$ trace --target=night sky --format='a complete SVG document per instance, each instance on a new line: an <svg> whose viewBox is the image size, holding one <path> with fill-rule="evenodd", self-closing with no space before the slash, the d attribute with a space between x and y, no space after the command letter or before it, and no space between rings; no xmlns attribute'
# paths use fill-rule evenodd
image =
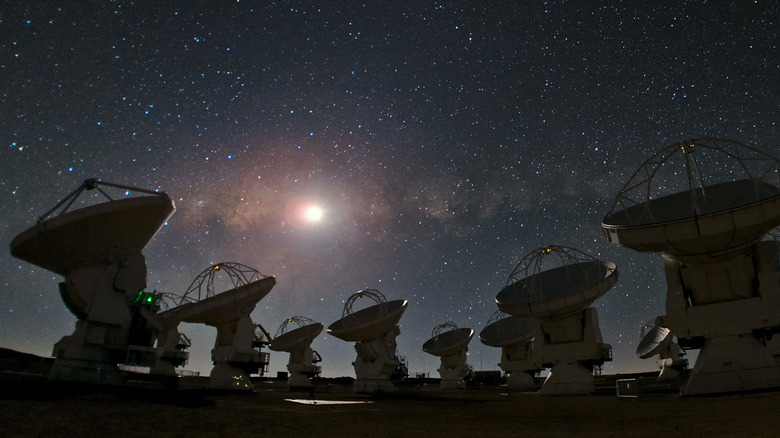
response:
<svg viewBox="0 0 780 438"><path fill-rule="evenodd" d="M603 368L608 373L657 369L654 360L639 361L634 354L641 324L664 313L665 285L661 255L639 253L608 243L599 228L618 191L645 159L661 148L686 138L708 136L734 140L779 155L780 71L777 27L779 8L775 2L414 1L328 2L17 1L0 5L0 236L4 249L0 254L0 346L49 357L53 344L73 331L75 319L58 296L59 276L10 256L9 242L88 178L167 192L178 209L144 252L148 266L148 289L181 294L201 271L218 262L239 262L276 277L277 285L251 315L273 334L285 318L299 314L328 325L340 318L345 300L358 289L375 288L388 298L410 301L396 342L412 373L436 373L440 361L420 349L436 325L449 321L479 332L496 309L495 299L515 265L532 250L550 244L571 246L618 265L619 283L595 302L605 343L612 343L614 360ZM353 375L354 346L323 333L312 345L323 356L323 376ZM189 368L208 373L216 329L184 324L179 328L193 340ZM482 345L475 335L468 362L477 370L497 369L501 350ZM301 199L324 210L320 221L310 223L285 216L285 206ZM271 373L285 369L288 353L272 353Z"/></svg>

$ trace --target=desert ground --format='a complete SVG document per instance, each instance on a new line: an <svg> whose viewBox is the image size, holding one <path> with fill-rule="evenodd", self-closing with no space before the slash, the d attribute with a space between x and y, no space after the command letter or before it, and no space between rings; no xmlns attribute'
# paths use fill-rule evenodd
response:
<svg viewBox="0 0 780 438"><path fill-rule="evenodd" d="M63 436L160 437L258 437L439 437L596 436L605 437L678 436L701 437L748 436L777 436L780 431L780 394L774 393L684 398L670 394L631 398L620 398L608 395L543 397L531 394L505 394L499 387L442 391L435 385L428 385L400 394L371 397L352 394L350 386L334 384L319 385L312 404L294 403L290 399L311 399L308 393L290 392L282 381L258 382L253 393L220 393L201 390L113 389L47 382L3 379L0 383L0 436L58 437ZM360 402L353 404L328 404L332 400Z"/></svg>

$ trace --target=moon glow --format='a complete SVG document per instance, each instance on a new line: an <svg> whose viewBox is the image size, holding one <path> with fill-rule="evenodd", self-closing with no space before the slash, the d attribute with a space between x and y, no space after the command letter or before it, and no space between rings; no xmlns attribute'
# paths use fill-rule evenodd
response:
<svg viewBox="0 0 780 438"><path fill-rule="evenodd" d="M284 215L285 223L300 229L312 227L321 222L325 216L325 210L312 199L307 197L295 197L286 203L284 211Z"/></svg>

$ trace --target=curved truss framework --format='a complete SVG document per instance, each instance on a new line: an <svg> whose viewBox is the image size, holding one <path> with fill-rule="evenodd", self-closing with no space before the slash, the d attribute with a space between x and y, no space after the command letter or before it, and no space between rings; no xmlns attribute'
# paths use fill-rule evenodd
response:
<svg viewBox="0 0 780 438"><path fill-rule="evenodd" d="M318 323L312 319L302 316L291 316L283 321L282 323L275 333L274 338L276 338L290 331L290 323L295 324L296 328L295 326L293 329L310 325Z"/></svg>
<svg viewBox="0 0 780 438"><path fill-rule="evenodd" d="M433 328L431 336L432 338L437 336L442 333L458 329L459 328L455 323L451 321L446 322L438 325Z"/></svg>
<svg viewBox="0 0 780 438"><path fill-rule="evenodd" d="M510 315L500 310L496 310L491 316L488 320L485 325L485 327L487 327L493 324L510 316Z"/></svg>
<svg viewBox="0 0 780 438"><path fill-rule="evenodd" d="M355 302L362 298L366 298L372 301L377 305L387 303L387 299L382 293L375 289L364 289L352 294L345 303L342 315L342 319L348 318L352 317L354 313L353 306Z"/></svg>
<svg viewBox="0 0 780 438"><path fill-rule="evenodd" d="M626 210L636 205L646 205L630 219L632 223L640 223L644 221L657 222L652 210L646 204L663 193L689 192L694 215L698 215L708 211L708 200L705 188L718 183L746 179L753 182L757 190L760 183L780 187L780 160L759 150L735 141L715 138L695 138L675 143L662 149L642 163L619 192L610 211L610 215L620 210ZM706 175L701 172L700 168L713 169L721 169L723 173ZM733 163L728 167L727 162Z"/></svg>
<svg viewBox="0 0 780 438"><path fill-rule="evenodd" d="M564 267L564 275L570 275L575 271L584 274L584 278L591 278L591 271L595 273L605 269L610 272L615 270L604 265L596 258L576 249L570 247L551 245L534 250L521 260L511 273L507 281L506 286L516 283L521 283L528 292L529 301L540 301L563 292L559 290L550 290L550 294L545 294L544 277L540 273L555 268Z"/></svg>
<svg viewBox="0 0 780 438"><path fill-rule="evenodd" d="M224 273L231 281L233 289L267 277L255 269L239 263L231 262L226 262L213 265L200 273L180 298L177 305L181 305L190 302L194 302L211 297L217 294L214 288L214 281Z"/></svg>

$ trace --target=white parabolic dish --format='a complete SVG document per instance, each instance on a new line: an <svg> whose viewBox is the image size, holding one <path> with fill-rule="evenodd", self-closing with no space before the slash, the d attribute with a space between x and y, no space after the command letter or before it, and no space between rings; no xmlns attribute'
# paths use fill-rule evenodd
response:
<svg viewBox="0 0 780 438"><path fill-rule="evenodd" d="M345 316L330 325L327 330L328 333L338 338L348 342L362 342L371 341L379 338L393 329L399 321L406 309L408 304L406 300L394 300L377 304Z"/></svg>
<svg viewBox="0 0 780 438"><path fill-rule="evenodd" d="M542 319L567 315L585 309L596 299L608 291L617 281L617 271L615 263L593 260L562 266L538 273L508 285L497 294L496 301L499 309L503 312L518 316Z"/></svg>
<svg viewBox="0 0 780 438"><path fill-rule="evenodd" d="M660 352L672 339L671 332L669 328L658 326L653 326L645 335L641 340L636 350L636 354L639 358L644 359L652 357Z"/></svg>
<svg viewBox="0 0 780 438"><path fill-rule="evenodd" d="M529 342L534 338L535 334L536 320L510 315L490 324L483 329L480 333L480 341L486 345L499 348L507 346L511 346Z"/></svg>
<svg viewBox="0 0 780 438"><path fill-rule="evenodd" d="M270 276L240 286L198 301L183 304L158 315L170 324L178 324L179 322L198 323L214 326L235 319L252 311L258 302L268 294L276 283L275 277Z"/></svg>
<svg viewBox="0 0 780 438"><path fill-rule="evenodd" d="M142 196L122 199L103 203L71 211L41 222L16 236L11 243L11 254L16 257L48 270L64 276L76 269L89 265L113 254L126 254L134 252L141 252L175 210L173 201L165 194L153 196Z"/></svg>
<svg viewBox="0 0 780 438"><path fill-rule="evenodd" d="M423 351L435 356L441 357L454 355L458 353L466 347L474 334L474 330L470 328L460 328L441 333L433 337L424 343L422 347Z"/></svg>
<svg viewBox="0 0 780 438"><path fill-rule="evenodd" d="M279 351L292 352L300 349L304 349L310 345L317 336L321 333L324 328L324 324L320 323L315 323L306 325L287 332L276 337L272 340L269 346L270 350Z"/></svg>
<svg viewBox="0 0 780 438"><path fill-rule="evenodd" d="M609 241L623 245L638 251L655 252L667 252L673 254L700 254L719 251L757 240L765 233L780 224L780 189L770 184L748 180L739 180L719 184L695 190L704 193L708 201L707 208L695 215L691 211L691 200L694 195L690 190L650 200L645 203L610 213L603 219L602 227Z"/></svg>

